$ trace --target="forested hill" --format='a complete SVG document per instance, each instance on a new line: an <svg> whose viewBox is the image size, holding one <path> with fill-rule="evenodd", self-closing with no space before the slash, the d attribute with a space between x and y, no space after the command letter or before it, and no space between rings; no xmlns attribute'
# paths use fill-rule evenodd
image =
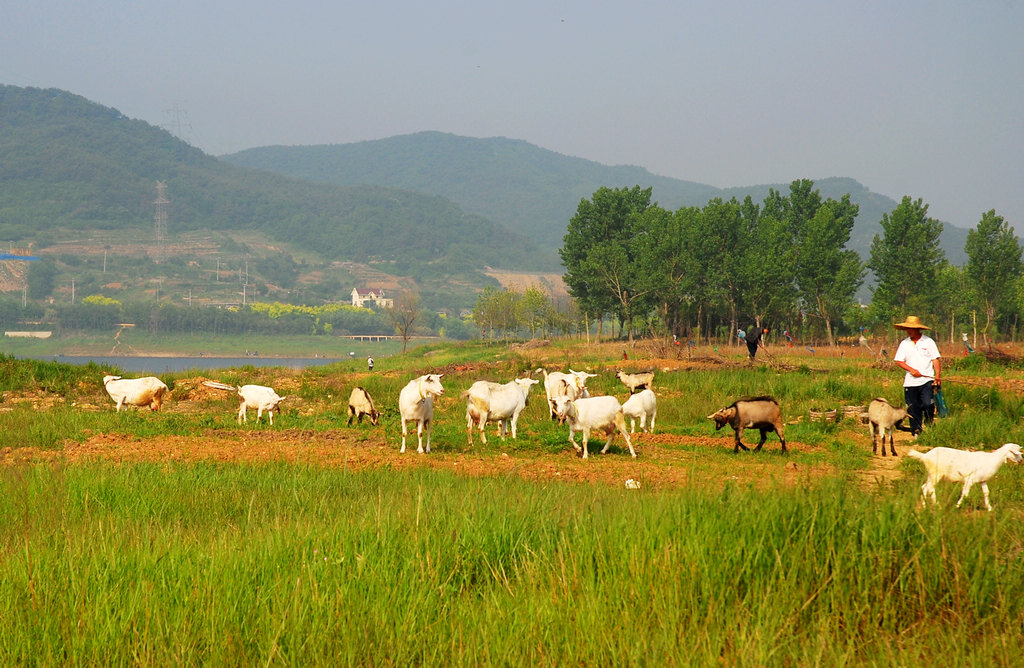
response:
<svg viewBox="0 0 1024 668"><path fill-rule="evenodd" d="M273 146L250 149L221 157L230 163L304 179L341 185L376 184L442 196L460 204L464 209L521 232L545 246L559 248L569 222L581 198L589 198L599 187L653 187L653 198L663 207L702 206L714 197L743 199L748 194L759 204L772 188L788 194L789 183L720 189L713 186L654 175L642 167L606 165L549 151L520 140L501 138L476 139L437 132L419 133L345 145ZM848 193L860 209L849 246L866 259L874 235L882 233L879 224L883 213L891 212L899 202L870 191L851 178L827 178L814 181L823 196L838 199ZM942 242L950 261L960 264L964 259L963 247L967 231L946 224ZM793 179L814 177L795 174Z"/></svg>
<svg viewBox="0 0 1024 668"><path fill-rule="evenodd" d="M153 229L155 181L165 181L171 208L167 237L194 230L254 230L296 247L313 250L328 259L394 262L397 269L408 272L416 266L458 266L460 271L488 266L539 268L537 258L543 255L534 242L435 194L421 194L379 184L342 186L305 181L237 166L205 154L163 130L62 90L0 86L0 240L43 243L86 230Z"/></svg>

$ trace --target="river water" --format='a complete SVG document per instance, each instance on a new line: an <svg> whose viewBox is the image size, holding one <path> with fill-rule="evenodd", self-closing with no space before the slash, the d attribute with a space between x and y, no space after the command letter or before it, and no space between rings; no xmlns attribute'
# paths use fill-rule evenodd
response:
<svg viewBox="0 0 1024 668"><path fill-rule="evenodd" d="M147 373L154 374L198 370L219 369L249 365L259 367L281 367L299 369L351 360L352 365L359 364L361 368L365 367L365 360L361 358L338 358L318 357L310 358L288 357L213 357L199 356L177 357L115 356L80 356L50 355L48 356L27 356L23 358L53 361L75 365L85 365L91 362L98 364L115 366L123 372L130 373Z"/></svg>

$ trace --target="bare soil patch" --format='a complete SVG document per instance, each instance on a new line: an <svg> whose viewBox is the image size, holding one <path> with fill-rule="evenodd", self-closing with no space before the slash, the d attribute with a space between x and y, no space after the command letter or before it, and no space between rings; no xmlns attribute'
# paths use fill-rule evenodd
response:
<svg viewBox="0 0 1024 668"><path fill-rule="evenodd" d="M553 273L527 272L515 272L489 268L484 273L498 281L503 288L521 292L531 288L539 289L552 298L561 299L568 297L568 289L561 274Z"/></svg>
<svg viewBox="0 0 1024 668"><path fill-rule="evenodd" d="M569 448L558 454L525 453L488 446L463 447L462 452L438 451L421 455L414 448L400 455L395 439L386 438L380 427L316 432L283 430L212 432L199 436L165 436L141 438L112 434L97 434L80 443L70 443L61 451L21 448L0 450L0 462L7 465L32 461L76 462L103 461L122 463L186 463L207 462L253 464L276 462L357 470L426 468L444 470L470 476L516 476L527 480L569 481L622 486L627 479L639 480L643 486L656 489L693 485L719 488L731 483L759 488L800 485L836 473L830 465L804 466L769 450L770 442L762 453L744 453L725 463L709 456L714 449L731 448L731 439L681 437L670 435L637 435L635 445L640 456L633 460L624 449L614 448L604 455L598 454L599 444L594 440L590 459L582 460ZM793 443L798 448L814 447Z"/></svg>
<svg viewBox="0 0 1024 668"><path fill-rule="evenodd" d="M650 489L667 489L691 486L720 490L730 484L760 489L806 485L838 473L831 464L806 465L780 453L777 441L769 440L761 453L741 453L725 459L716 455L733 447L732 437L687 437L669 434L636 434L633 441L639 455L634 461L623 447L613 446L609 453L601 456L599 440L593 440L590 459L582 460L569 446L561 453L516 452L510 440L504 449L494 438L487 446L465 446L421 455L415 452L415 444L403 454L398 453L399 434L388 434L384 425L316 432L273 428L210 431L198 436L162 436L142 438L108 433L95 434L81 443L69 442L62 451L28 448L0 450L0 465L45 461L73 464L100 461L120 463L233 463L250 465L275 462L346 469L355 471L378 469L401 470L419 468L446 470L462 475L490 477L511 476L534 481L571 482L621 486L630 478ZM869 468L857 473L865 488L883 487L903 477L898 465L909 444L900 443L901 457L873 457ZM820 451L821 447L793 441L789 447L796 452Z"/></svg>

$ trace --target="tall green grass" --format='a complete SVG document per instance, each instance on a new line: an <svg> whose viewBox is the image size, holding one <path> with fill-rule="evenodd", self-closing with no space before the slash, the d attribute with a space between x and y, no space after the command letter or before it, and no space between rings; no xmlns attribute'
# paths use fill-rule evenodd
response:
<svg viewBox="0 0 1024 668"><path fill-rule="evenodd" d="M92 363L82 366L30 359L22 360L0 353L0 392L23 392L28 391L53 393L73 397L77 396L81 385L87 384L91 381L99 382L107 372L102 367Z"/></svg>
<svg viewBox="0 0 1024 668"><path fill-rule="evenodd" d="M613 665L811 665L875 664L1010 665L1024 648L1019 626L1024 613L1021 512L918 511L916 483L880 498L841 479L797 489L651 492L567 484L551 485L504 478L469 479L438 472L351 472L279 465L248 467L209 464L6 468L0 473L0 663L6 665L255 665ZM993 482L993 495L1001 509L1024 501L1019 475L1001 476Z"/></svg>

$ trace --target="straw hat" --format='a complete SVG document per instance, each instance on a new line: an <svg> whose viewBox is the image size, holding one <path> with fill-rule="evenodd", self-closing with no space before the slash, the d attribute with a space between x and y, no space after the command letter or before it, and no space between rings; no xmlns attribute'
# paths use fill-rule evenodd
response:
<svg viewBox="0 0 1024 668"><path fill-rule="evenodd" d="M926 330L931 328L923 324L917 316L913 315L908 315L905 322L895 324L894 327L898 329L905 329L903 330L911 329Z"/></svg>

